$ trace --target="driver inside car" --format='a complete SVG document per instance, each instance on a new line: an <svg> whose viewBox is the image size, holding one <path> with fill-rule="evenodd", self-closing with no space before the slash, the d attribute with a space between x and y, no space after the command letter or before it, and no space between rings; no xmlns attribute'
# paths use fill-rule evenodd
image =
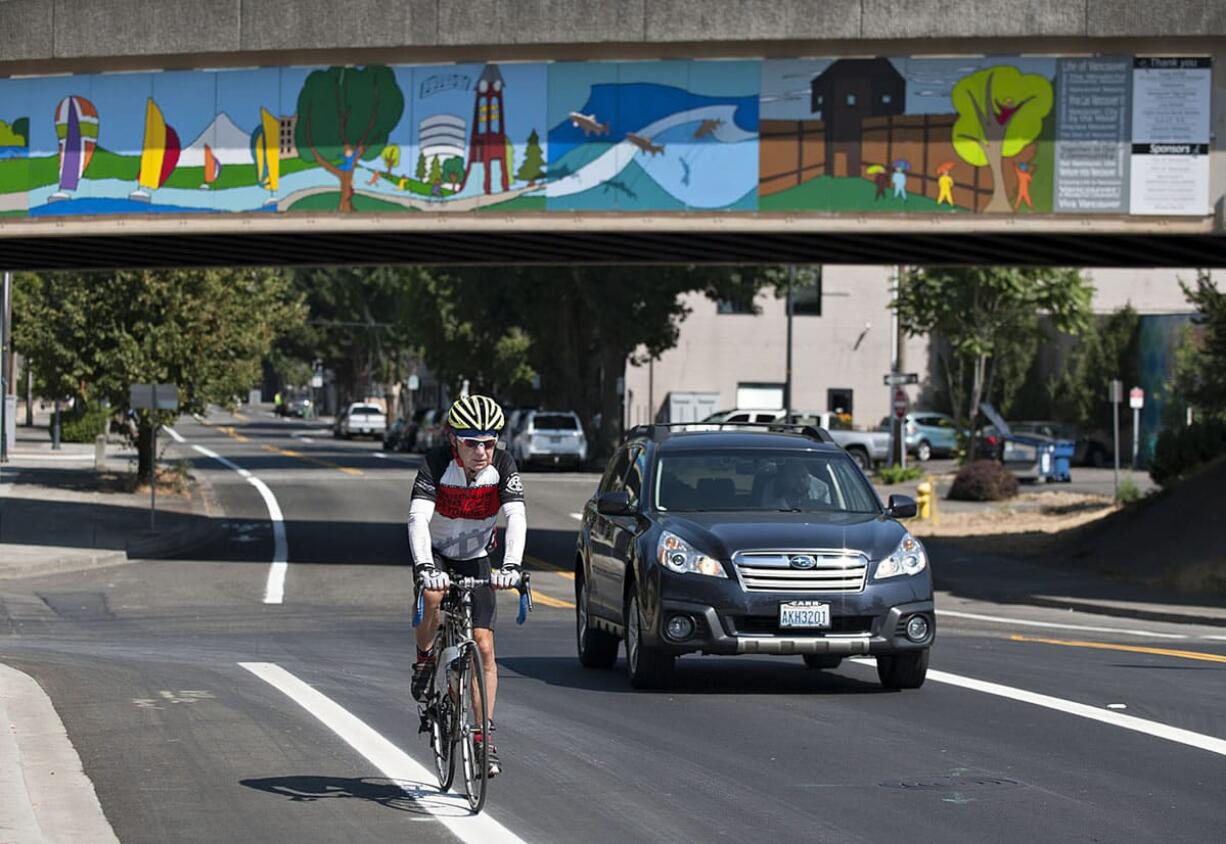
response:
<svg viewBox="0 0 1226 844"><path fill-rule="evenodd" d="M829 484L811 474L804 461L799 459L789 459L784 461L768 483L764 491L762 501L763 506L782 510L809 509L816 505L831 505Z"/></svg>

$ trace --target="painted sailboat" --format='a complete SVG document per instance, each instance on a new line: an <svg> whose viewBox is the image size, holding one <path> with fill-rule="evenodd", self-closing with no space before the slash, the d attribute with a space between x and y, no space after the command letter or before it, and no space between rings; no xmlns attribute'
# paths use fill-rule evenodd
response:
<svg viewBox="0 0 1226 844"><path fill-rule="evenodd" d="M164 184L177 165L180 153L180 141L174 129L166 124L161 111L152 98L148 98L147 105L144 138L138 178L138 189L129 195L131 199L148 202L151 196L150 192L159 188Z"/></svg>
<svg viewBox="0 0 1226 844"><path fill-rule="evenodd" d="M280 120L265 109L261 107L261 122L252 133L251 142L252 154L256 165L257 179L262 187L275 194L279 186L280 164Z"/></svg>
<svg viewBox="0 0 1226 844"><path fill-rule="evenodd" d="M78 189L81 179L92 158L97 143L99 122L97 110L90 101L78 96L69 96L60 101L55 112L55 125L58 141L59 163L59 190L48 198L51 202L70 198L70 192Z"/></svg>
<svg viewBox="0 0 1226 844"><path fill-rule="evenodd" d="M204 144L204 182L201 186L202 189L209 189L219 176L222 169L221 161L217 158L209 144Z"/></svg>

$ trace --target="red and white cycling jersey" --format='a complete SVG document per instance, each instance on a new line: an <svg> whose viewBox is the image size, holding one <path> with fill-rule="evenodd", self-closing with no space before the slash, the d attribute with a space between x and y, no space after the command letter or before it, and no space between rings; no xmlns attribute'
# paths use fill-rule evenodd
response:
<svg viewBox="0 0 1226 844"><path fill-rule="evenodd" d="M524 498L524 486L513 459L504 451L495 451L491 463L469 484L465 471L448 444L428 451L412 489L410 509L411 516L415 502L426 501L433 503L433 512L429 519L430 543L434 552L446 558L461 560L473 559L485 555L492 544L498 512L507 505L522 505ZM417 565L429 564L427 560L414 560ZM410 543L414 520L410 517ZM508 558L511 550L508 536Z"/></svg>

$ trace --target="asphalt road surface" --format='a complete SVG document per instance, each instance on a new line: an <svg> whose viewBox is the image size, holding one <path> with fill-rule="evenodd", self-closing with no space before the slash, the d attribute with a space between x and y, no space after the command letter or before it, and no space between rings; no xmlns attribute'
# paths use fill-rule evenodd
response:
<svg viewBox="0 0 1226 844"><path fill-rule="evenodd" d="M1087 616L950 599L942 617L927 684L919 691L883 692L870 662L845 662L838 671L807 671L798 658L683 658L669 692L632 693L619 663L613 671L585 671L574 658L573 581L562 571L573 561L576 516L596 483L593 474L533 473L526 476L537 607L526 626L514 625L514 599L503 602L497 636L501 680L495 737L505 763L481 819L468 818L462 797L438 794L408 688L412 648L405 514L417 457L378 454L376 443L338 441L307 423L252 415L241 421L219 416L207 426L183 419L174 451L208 479L227 516L214 541L182 558L6 583L0 611L0 660L34 676L53 699L115 832L123 842L208 841L310 842L363 841L689 841L1221 841L1226 788L1226 630ZM287 566L273 567L283 529ZM270 499L284 517L280 528L270 523ZM230 461L228 466L195 449L198 445Z"/></svg>

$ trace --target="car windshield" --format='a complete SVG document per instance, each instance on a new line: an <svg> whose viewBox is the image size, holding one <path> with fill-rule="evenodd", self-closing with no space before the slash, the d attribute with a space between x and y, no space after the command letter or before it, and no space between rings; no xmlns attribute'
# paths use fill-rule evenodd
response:
<svg viewBox="0 0 1226 844"><path fill-rule="evenodd" d="M533 425L535 430L577 430L579 426L577 420L572 416L561 414L538 414L533 419Z"/></svg>
<svg viewBox="0 0 1226 844"><path fill-rule="evenodd" d="M756 449L741 451L697 452L661 456L656 469L653 502L656 510L690 512L717 511L757 511L878 513L880 509L878 498L847 456L841 453L822 453Z"/></svg>
<svg viewBox="0 0 1226 844"><path fill-rule="evenodd" d="M358 406L354 406L351 411L354 414L381 414L382 412L377 406L360 405Z"/></svg>

